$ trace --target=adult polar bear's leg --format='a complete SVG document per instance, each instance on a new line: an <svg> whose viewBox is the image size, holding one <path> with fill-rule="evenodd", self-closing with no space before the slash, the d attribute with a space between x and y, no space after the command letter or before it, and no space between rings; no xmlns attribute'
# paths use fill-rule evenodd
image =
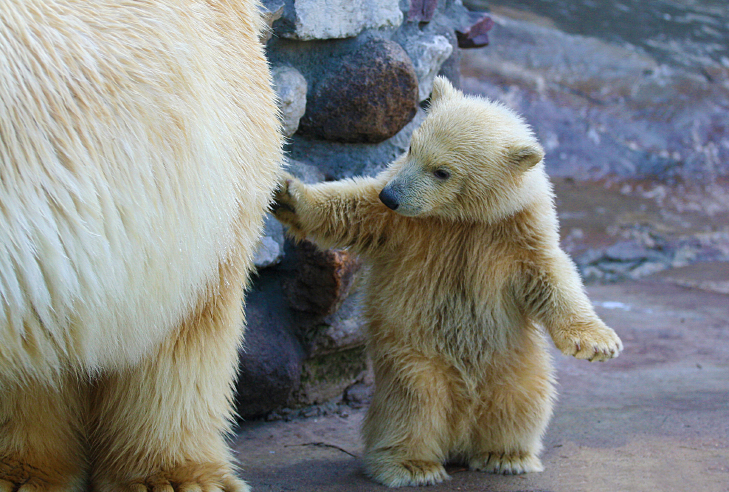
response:
<svg viewBox="0 0 729 492"><path fill-rule="evenodd" d="M52 386L28 380L21 382L0 379L0 492L67 491L80 491L84 489L87 465L84 443L86 438L83 423L87 415L86 398L88 386L71 377L64 377Z"/></svg>
<svg viewBox="0 0 729 492"><path fill-rule="evenodd" d="M163 490L191 491L195 490L235 492L247 491L248 487L234 476L230 463L230 455L224 439L229 429L233 391L231 384L236 371L238 350L243 322L242 300L243 288L238 264L221 265L220 281L207 301L172 334L156 352L136 366L107 374L94 387L91 407L92 435L91 443L92 479L94 490L101 492Z"/></svg>

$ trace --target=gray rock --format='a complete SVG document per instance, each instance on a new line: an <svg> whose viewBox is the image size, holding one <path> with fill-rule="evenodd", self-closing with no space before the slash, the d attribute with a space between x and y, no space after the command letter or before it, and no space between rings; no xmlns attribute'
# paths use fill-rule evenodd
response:
<svg viewBox="0 0 729 492"><path fill-rule="evenodd" d="M405 42L404 47L413 63L414 69L418 77L419 91L419 102L428 98L432 90L433 81L435 77L439 72L443 64L453 52L453 48L450 42L446 37L439 35L426 34L421 32L419 36L415 37L409 37Z"/></svg>
<svg viewBox="0 0 729 492"><path fill-rule="evenodd" d="M667 269L670 266L666 263L660 262L652 262L648 261L638 266L629 272L629 277L635 279L636 279L652 275Z"/></svg>
<svg viewBox="0 0 729 492"><path fill-rule="evenodd" d="M623 262L630 262L644 260L651 254L648 250L636 241L621 241L612 245L605 250L605 256L611 260Z"/></svg>
<svg viewBox="0 0 729 492"><path fill-rule="evenodd" d="M240 416L245 417L259 416L286 405L290 402L293 393L300 385L302 363L305 356L303 348L291 329L293 322L285 304L278 280L266 271L257 277L255 287L247 294L246 307L247 326L244 344L239 357L240 372L237 384L237 409Z"/></svg>
<svg viewBox="0 0 729 492"><path fill-rule="evenodd" d="M286 66L279 66L272 69L273 84L278 95L278 99L282 120L283 132L286 137L289 137L295 133L298 128L300 119L304 114L306 109L307 81L299 71L294 68Z"/></svg>
<svg viewBox="0 0 729 492"><path fill-rule="evenodd" d="M324 180L325 176L320 169L316 166L292 159L287 159L285 165L285 170L306 184L313 184Z"/></svg>
<svg viewBox="0 0 729 492"><path fill-rule="evenodd" d="M322 251L312 243L305 241L296 246L296 256L293 260L296 264L294 275L284 280L283 287L290 306L294 310L316 316L327 316L333 314L338 309L349 294L357 279L357 274L361 267L361 260L345 250L330 250Z"/></svg>
<svg viewBox="0 0 729 492"><path fill-rule="evenodd" d="M416 22L421 23L426 22L430 22L435 14L438 3L438 0L409 0L410 3L407 17L408 22Z"/></svg>
<svg viewBox="0 0 729 492"><path fill-rule="evenodd" d="M355 2L351 0L328 0L324 2L317 0L287 0L282 21L277 27L277 31L282 37L306 41L354 37L366 29L395 28L403 22L403 15L399 7L399 0L364 0Z"/></svg>
<svg viewBox="0 0 729 492"><path fill-rule="evenodd" d="M364 346L347 350L313 357L303 362L299 389L294 392L293 399L296 405L305 405L323 403L341 396L345 389L362 380L367 372L367 356Z"/></svg>
<svg viewBox="0 0 729 492"><path fill-rule="evenodd" d="M328 178L336 179L345 178L361 175L373 175L385 168L386 165L407 151L412 133L422 122L425 118L425 112L419 108L414 118L399 132L393 137L379 144L348 144L324 141L313 139L297 134L292 137L292 145L290 151L290 156L298 161L307 163L317 168Z"/></svg>
<svg viewBox="0 0 729 492"><path fill-rule="evenodd" d="M260 269L278 264L281 260L284 254L284 234L283 227L272 215L268 214L265 219L264 226L264 230L258 247L254 255L254 265Z"/></svg>
<svg viewBox="0 0 729 492"><path fill-rule="evenodd" d="M309 356L317 356L358 347L364 346L366 342L366 335L364 330L365 322L361 307L362 298L361 294L355 293L347 298L336 312L326 317L309 330L306 337L308 342L305 348Z"/></svg>
<svg viewBox="0 0 729 492"><path fill-rule="evenodd" d="M358 143L375 143L383 141L397 134L416 114L418 107L418 80L412 63L406 52L396 43L383 39L374 38L363 45L357 50L343 57L338 65L322 77L310 95L307 104L306 113L300 123L300 133L331 141Z"/></svg>
<svg viewBox="0 0 729 492"><path fill-rule="evenodd" d="M282 246L271 237L263 236L260 240L258 247L254 254L254 265L259 269L266 268L277 264L280 262L282 255Z"/></svg>
<svg viewBox="0 0 729 492"><path fill-rule="evenodd" d="M260 36L260 41L264 44L269 40L270 40L273 34L273 23L282 17L284 10L284 0L263 0L261 6L261 15L264 22L268 28L263 31Z"/></svg>
<svg viewBox="0 0 729 492"><path fill-rule="evenodd" d="M373 385L369 385L364 383L357 383L346 389L343 400L345 401L354 408L361 408L370 402L372 397L374 388Z"/></svg>

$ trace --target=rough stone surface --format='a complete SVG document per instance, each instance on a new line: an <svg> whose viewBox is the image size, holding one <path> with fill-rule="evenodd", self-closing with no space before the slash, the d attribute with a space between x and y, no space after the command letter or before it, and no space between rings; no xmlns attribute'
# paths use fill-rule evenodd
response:
<svg viewBox="0 0 729 492"><path fill-rule="evenodd" d="M370 403L374 388L372 384L361 383L357 383L348 388L347 389L344 394L343 400L354 408L361 408Z"/></svg>
<svg viewBox="0 0 729 492"><path fill-rule="evenodd" d="M421 124L425 117L423 109L418 109L414 118L395 136L379 144L369 144L365 143L349 144L312 139L296 134L291 139L292 144L290 150L291 157L300 161L310 163L320 170L329 179L337 179L365 174L372 175L385 168L387 164L407 151L412 133Z"/></svg>
<svg viewBox="0 0 729 492"><path fill-rule="evenodd" d="M260 243L254 255L254 265L260 269L269 267L278 264L283 256L284 252L284 234L283 227L272 215L268 214L265 219L263 235L261 238Z"/></svg>
<svg viewBox="0 0 729 492"><path fill-rule="evenodd" d="M269 236L263 236L260 240L258 247L254 254L254 265L260 269L272 266L278 263L281 258L283 249L281 244L279 244L276 240Z"/></svg>
<svg viewBox="0 0 729 492"><path fill-rule="evenodd" d="M435 14L438 3L438 0L409 0L409 8L407 18L408 22L430 22Z"/></svg>
<svg viewBox="0 0 729 492"><path fill-rule="evenodd" d="M729 295L729 262L717 262L696 263L688 266L671 269L667 269L653 276L653 278L684 287L722 294Z"/></svg>
<svg viewBox="0 0 729 492"><path fill-rule="evenodd" d="M729 261L729 194L724 186L713 186L709 188L673 187L651 183L623 181L619 183L581 183L568 178L554 178L562 237L562 246L572 257L587 282L612 282L645 277L666 269L675 268L698 262Z"/></svg>
<svg viewBox="0 0 729 492"><path fill-rule="evenodd" d="M304 351L299 341L291 330L293 324L285 305L278 280L263 272L247 297L246 310L247 327L244 345L239 358L239 374L237 386L237 407L240 417L249 417L263 415L275 408L289 405L293 392L300 386L301 370L305 355Z"/></svg>
<svg viewBox="0 0 729 492"><path fill-rule="evenodd" d="M282 22L277 25L277 33L286 38L301 40L319 40L354 37L365 29L396 28L402 23L403 15L399 7L399 0L370 0L362 1L340 0L286 0L286 5Z"/></svg>
<svg viewBox="0 0 729 492"><path fill-rule="evenodd" d="M318 167L313 165L291 159L286 159L285 170L306 184L313 184L324 180L325 176Z"/></svg>
<svg viewBox="0 0 729 492"><path fill-rule="evenodd" d="M405 51L397 44L391 41L375 38L366 43L356 51L342 58L340 63L319 81L309 97L305 114L300 123L300 129L304 134L331 141L377 143L394 136L413 118L417 111L418 81L412 62Z"/></svg>
<svg viewBox="0 0 729 492"><path fill-rule="evenodd" d="M270 40L273 35L273 23L282 17L284 12L284 0L262 0L261 13L264 22L268 28L261 33L260 40L263 44Z"/></svg>
<svg viewBox="0 0 729 492"><path fill-rule="evenodd" d="M335 312L347 297L356 280L357 274L361 266L361 260L345 250L330 250L322 251L310 242L304 241L296 249L296 271L292 278L287 278L284 282L284 290L290 305L295 310L319 316L326 316Z"/></svg>
<svg viewBox="0 0 729 492"><path fill-rule="evenodd" d="M306 109L307 81L299 71L294 68L286 66L279 66L272 69L273 84L278 96L279 109L281 110L283 132L286 137L289 137L295 133L298 128L300 119L304 114Z"/></svg>
<svg viewBox="0 0 729 492"><path fill-rule="evenodd" d="M474 12L473 22L463 28L458 29L456 33L458 40L458 46L464 49L475 48L487 46L489 43L488 31L490 31L495 24L489 15Z"/></svg>
<svg viewBox="0 0 729 492"><path fill-rule="evenodd" d="M315 356L304 361L301 374L300 385L293 396L298 404L305 405L323 403L341 396L345 389L364 379L367 368L367 358L365 348L361 346L351 349Z"/></svg>
<svg viewBox="0 0 729 492"><path fill-rule="evenodd" d="M431 35L422 33L416 37L409 37L404 44L405 49L413 63L414 69L418 78L419 92L419 102L427 99L432 91L433 80L440 70L444 62L449 58L453 51L453 48L450 42L445 36L437 35Z"/></svg>
<svg viewBox="0 0 729 492"><path fill-rule="evenodd" d="M307 353L312 357L363 346L367 343L364 329L365 321L362 311L362 300L361 293L354 293L345 300L337 311L327 316L306 331L304 338L304 347Z"/></svg>

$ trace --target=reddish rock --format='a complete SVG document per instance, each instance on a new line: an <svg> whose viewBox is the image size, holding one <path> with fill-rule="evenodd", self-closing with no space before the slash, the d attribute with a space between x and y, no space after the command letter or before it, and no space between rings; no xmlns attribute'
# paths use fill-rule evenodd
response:
<svg viewBox="0 0 729 492"><path fill-rule="evenodd" d="M493 28L494 22L488 14L478 13L471 14L478 14L475 21L470 25L456 31L459 47L463 49L487 46L489 42L488 32Z"/></svg>
<svg viewBox="0 0 729 492"><path fill-rule="evenodd" d="M418 80L412 62L405 51L396 43L382 39L372 39L356 51L346 56L321 79L308 98L306 112L300 123L299 130L302 134L330 141L357 143L375 143L383 141L395 135L415 116L418 105Z"/></svg>
<svg viewBox="0 0 729 492"><path fill-rule="evenodd" d="M334 313L348 296L362 264L360 260L345 250L330 250L322 251L310 242L303 242L297 249L297 268L293 278L284 281L284 291L291 307L296 310L319 316L326 316Z"/></svg>
<svg viewBox="0 0 729 492"><path fill-rule="evenodd" d="M430 22L434 15L439 0L411 0L407 18L408 22Z"/></svg>

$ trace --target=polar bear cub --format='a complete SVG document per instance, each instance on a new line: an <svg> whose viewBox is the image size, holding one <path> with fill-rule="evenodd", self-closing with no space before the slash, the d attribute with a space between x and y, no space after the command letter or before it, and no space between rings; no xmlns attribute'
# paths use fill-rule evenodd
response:
<svg viewBox="0 0 729 492"><path fill-rule="evenodd" d="M597 318L573 263L559 247L558 226L551 186L544 169L542 148L523 119L502 105L462 94L442 78L436 79L427 118L413 134L410 149L377 176L307 186L294 179L284 180L278 193L276 214L296 239L309 238L323 247L347 247L362 255L370 265L365 294L365 313L376 382L374 396L363 426L366 471L374 480L390 486L433 484L448 478L443 465L448 460L464 461L471 469L503 474L519 474L543 469L538 455L556 394L545 332L564 354L599 362L617 356L623 347L616 333Z"/></svg>

